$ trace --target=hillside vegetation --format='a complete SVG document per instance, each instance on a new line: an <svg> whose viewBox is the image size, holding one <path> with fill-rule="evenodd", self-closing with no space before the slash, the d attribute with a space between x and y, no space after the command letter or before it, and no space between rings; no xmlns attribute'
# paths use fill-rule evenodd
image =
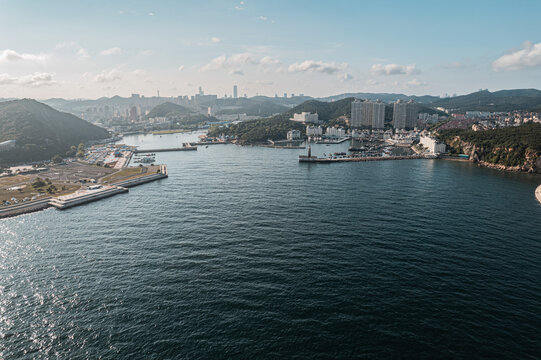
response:
<svg viewBox="0 0 541 360"><path fill-rule="evenodd" d="M508 167L519 167L522 171L541 172L541 124L530 123L521 126L483 131L463 130L456 129L443 131L438 136L450 147L450 153L467 153L474 161L483 161L491 164L502 165Z"/></svg>
<svg viewBox="0 0 541 360"><path fill-rule="evenodd" d="M60 112L46 105L31 99L9 101L0 103L0 142L8 140L17 140L17 147L13 150L0 153L0 163L4 164L48 159L57 154L64 155L70 148L88 140L104 139L109 137L109 133L104 129L91 124L71 114Z"/></svg>
<svg viewBox="0 0 541 360"><path fill-rule="evenodd" d="M191 110L185 107L170 102L166 102L161 104L154 107L145 118L164 117L182 117L191 114L192 112Z"/></svg>

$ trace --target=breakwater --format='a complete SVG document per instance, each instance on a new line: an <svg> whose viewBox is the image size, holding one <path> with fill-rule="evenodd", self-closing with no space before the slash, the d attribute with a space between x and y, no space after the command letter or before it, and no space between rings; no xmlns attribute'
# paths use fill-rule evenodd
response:
<svg viewBox="0 0 541 360"><path fill-rule="evenodd" d="M318 163L326 163L349 162L363 162L372 161L395 160L403 160L420 159L424 159L425 157L415 155L411 156L386 156L364 157L338 157L320 158L312 156L299 155L299 162Z"/></svg>

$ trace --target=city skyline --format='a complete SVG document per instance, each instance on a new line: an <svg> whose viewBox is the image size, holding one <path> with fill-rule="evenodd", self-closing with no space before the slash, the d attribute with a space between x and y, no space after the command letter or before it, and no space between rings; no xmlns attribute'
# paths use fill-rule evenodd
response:
<svg viewBox="0 0 541 360"><path fill-rule="evenodd" d="M17 29L17 32L4 31L0 35L0 97L65 98L91 98L138 93L147 96L172 96L192 94L201 86L210 94L231 94L233 85L237 85L239 94L274 96L286 92L317 97L349 92L391 92L421 95L465 94L487 87L490 91L513 88L537 87L541 80L541 39L537 34L535 17L541 10L541 5L526 0L510 3L481 1L473 4L460 1L451 6L421 2L405 5L395 0L375 3L343 1L326 3L241 1L215 1L203 4L184 3L116 2L73 3L0 1L0 21L6 29Z"/></svg>

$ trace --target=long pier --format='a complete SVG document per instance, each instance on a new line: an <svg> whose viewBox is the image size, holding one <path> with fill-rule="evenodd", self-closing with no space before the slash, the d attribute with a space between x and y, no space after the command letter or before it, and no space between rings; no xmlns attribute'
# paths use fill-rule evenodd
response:
<svg viewBox="0 0 541 360"><path fill-rule="evenodd" d="M365 157L340 157L324 158L320 158L313 156L299 155L299 162L316 163L326 163L349 162L363 162L372 161L395 160L402 160L421 159L426 158L421 156L416 155L408 156L387 156Z"/></svg>
<svg viewBox="0 0 541 360"><path fill-rule="evenodd" d="M134 150L135 155L136 154L141 153L150 153L165 152L186 151L196 151L198 147L194 146L187 146L189 147L173 148L152 149L138 149Z"/></svg>
<svg viewBox="0 0 541 360"><path fill-rule="evenodd" d="M201 142L195 142L189 143L191 147L210 145L218 145L229 144L232 142L228 141L211 141L207 142L203 141Z"/></svg>

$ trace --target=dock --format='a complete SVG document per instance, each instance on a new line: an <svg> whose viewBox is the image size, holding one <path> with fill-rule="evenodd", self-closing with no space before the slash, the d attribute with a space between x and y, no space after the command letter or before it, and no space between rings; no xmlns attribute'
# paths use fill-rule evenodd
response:
<svg viewBox="0 0 541 360"><path fill-rule="evenodd" d="M232 142L228 141L203 141L201 142L195 142L189 143L191 147L210 145L218 145L229 144Z"/></svg>
<svg viewBox="0 0 541 360"><path fill-rule="evenodd" d="M416 155L408 156L385 156L363 157L336 157L322 158L311 156L299 155L299 162L314 163L326 163L349 162L364 162L373 161L396 160L404 160L421 159L426 158L421 156Z"/></svg>
<svg viewBox="0 0 541 360"><path fill-rule="evenodd" d="M137 149L133 152L136 154L143 153L149 153L166 152L187 151L197 151L197 147L195 146L189 146L185 147L177 148L172 148L152 149Z"/></svg>

